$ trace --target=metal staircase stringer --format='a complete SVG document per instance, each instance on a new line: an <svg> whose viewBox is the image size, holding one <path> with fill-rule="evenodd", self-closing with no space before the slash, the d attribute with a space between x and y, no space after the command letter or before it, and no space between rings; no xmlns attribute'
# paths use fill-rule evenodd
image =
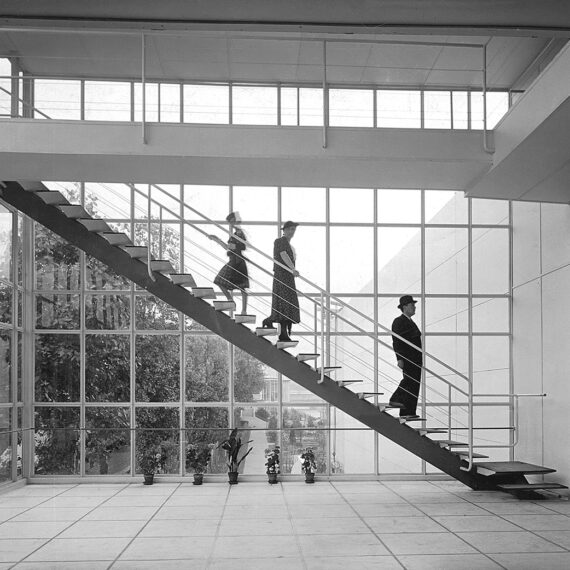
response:
<svg viewBox="0 0 570 570"><path fill-rule="evenodd" d="M160 273L156 273L154 282L148 275L147 265L110 243L98 234L88 231L86 227L25 189L18 182L7 182L0 194L3 200L72 244L100 261L211 331L297 383L312 393L456 479L475 489L496 489L495 477L484 477L472 470L468 472L460 470L462 459L428 438L379 409L353 392L342 387L326 375L323 383L318 383L321 377L320 373L288 352L279 349L263 337L259 337L224 313L216 310L204 300L193 297L188 291Z"/></svg>

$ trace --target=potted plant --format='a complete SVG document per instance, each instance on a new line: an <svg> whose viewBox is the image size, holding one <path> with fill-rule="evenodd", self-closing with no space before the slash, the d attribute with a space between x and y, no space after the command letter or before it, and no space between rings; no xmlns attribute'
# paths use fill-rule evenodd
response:
<svg viewBox="0 0 570 570"><path fill-rule="evenodd" d="M238 484L238 470L240 465L247 456L252 451L252 447L240 457L240 451L243 445L246 445L253 440L250 440L244 444L238 435L238 428L234 428L227 439L218 446L226 451L229 483L234 484Z"/></svg>
<svg viewBox="0 0 570 570"><path fill-rule="evenodd" d="M301 466L302 470L305 475L305 483L314 483L314 476L317 468L316 463L315 456L311 448L307 448L301 455Z"/></svg>
<svg viewBox="0 0 570 570"><path fill-rule="evenodd" d="M137 451L137 461L144 477L144 485L153 485L155 473L161 469L164 463L164 459L160 450L156 448L142 448Z"/></svg>
<svg viewBox="0 0 570 570"><path fill-rule="evenodd" d="M268 480L269 484L277 484L277 476L280 472L280 450L279 446L276 446L272 449L266 449L266 472L268 476Z"/></svg>
<svg viewBox="0 0 570 570"><path fill-rule="evenodd" d="M203 481L203 475L207 469L209 463L211 459L211 446L201 447L195 444L188 444L186 451L186 469L192 469L194 480L193 485L201 485Z"/></svg>

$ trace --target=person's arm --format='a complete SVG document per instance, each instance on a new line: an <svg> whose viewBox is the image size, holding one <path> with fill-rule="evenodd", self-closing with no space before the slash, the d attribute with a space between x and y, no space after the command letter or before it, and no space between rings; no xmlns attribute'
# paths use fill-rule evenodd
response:
<svg viewBox="0 0 570 570"><path fill-rule="evenodd" d="M397 361L398 366L402 369L404 368L404 354L406 350L407 345L400 339L395 336L392 336L393 344L393 348L396 355ZM403 319L398 318L393 321L392 327L392 331L400 336L404 336L408 328L407 323L403 322Z"/></svg>
<svg viewBox="0 0 570 570"><path fill-rule="evenodd" d="M295 276L299 276L299 272L296 270L293 262L290 257L286 251L282 251L280 252L281 260L282 258L284 264L288 267L293 274Z"/></svg>

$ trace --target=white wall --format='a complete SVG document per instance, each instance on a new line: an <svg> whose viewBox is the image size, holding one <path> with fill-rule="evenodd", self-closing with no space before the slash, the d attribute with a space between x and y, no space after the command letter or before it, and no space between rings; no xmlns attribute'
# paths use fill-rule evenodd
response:
<svg viewBox="0 0 570 570"><path fill-rule="evenodd" d="M520 415L520 441L515 451L516 459L548 466L557 469L557 473L548 476L547 480L570 484L570 349L570 257L570 207L565 205L513 203L513 364L515 393L547 393L546 398L521 398Z"/></svg>

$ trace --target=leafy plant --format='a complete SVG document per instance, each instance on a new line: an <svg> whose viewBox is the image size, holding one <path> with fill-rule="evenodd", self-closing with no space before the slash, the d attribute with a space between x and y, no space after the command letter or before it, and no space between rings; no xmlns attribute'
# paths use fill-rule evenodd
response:
<svg viewBox="0 0 570 570"><path fill-rule="evenodd" d="M188 444L186 451L186 468L191 469L195 473L200 474L205 472L211 459L211 446L203 447L193 444Z"/></svg>
<svg viewBox="0 0 570 570"><path fill-rule="evenodd" d="M266 449L266 462L265 464L267 469L266 472L268 474L276 474L280 473L280 450L279 446L276 446L272 449Z"/></svg>
<svg viewBox="0 0 570 570"><path fill-rule="evenodd" d="M315 473L317 468L316 463L315 456L311 448L307 448L301 455L301 466L303 473L307 474L308 473Z"/></svg>
<svg viewBox="0 0 570 570"><path fill-rule="evenodd" d="M137 462L143 474L146 475L155 474L156 472L161 470L165 462L165 458L159 448L144 448L137 451Z"/></svg>
<svg viewBox="0 0 570 570"><path fill-rule="evenodd" d="M234 428L227 439L218 446L226 451L228 472L237 472L241 463L253 449L251 446L246 453L239 457L241 448L252 441L251 439L244 444L238 435L238 428Z"/></svg>

